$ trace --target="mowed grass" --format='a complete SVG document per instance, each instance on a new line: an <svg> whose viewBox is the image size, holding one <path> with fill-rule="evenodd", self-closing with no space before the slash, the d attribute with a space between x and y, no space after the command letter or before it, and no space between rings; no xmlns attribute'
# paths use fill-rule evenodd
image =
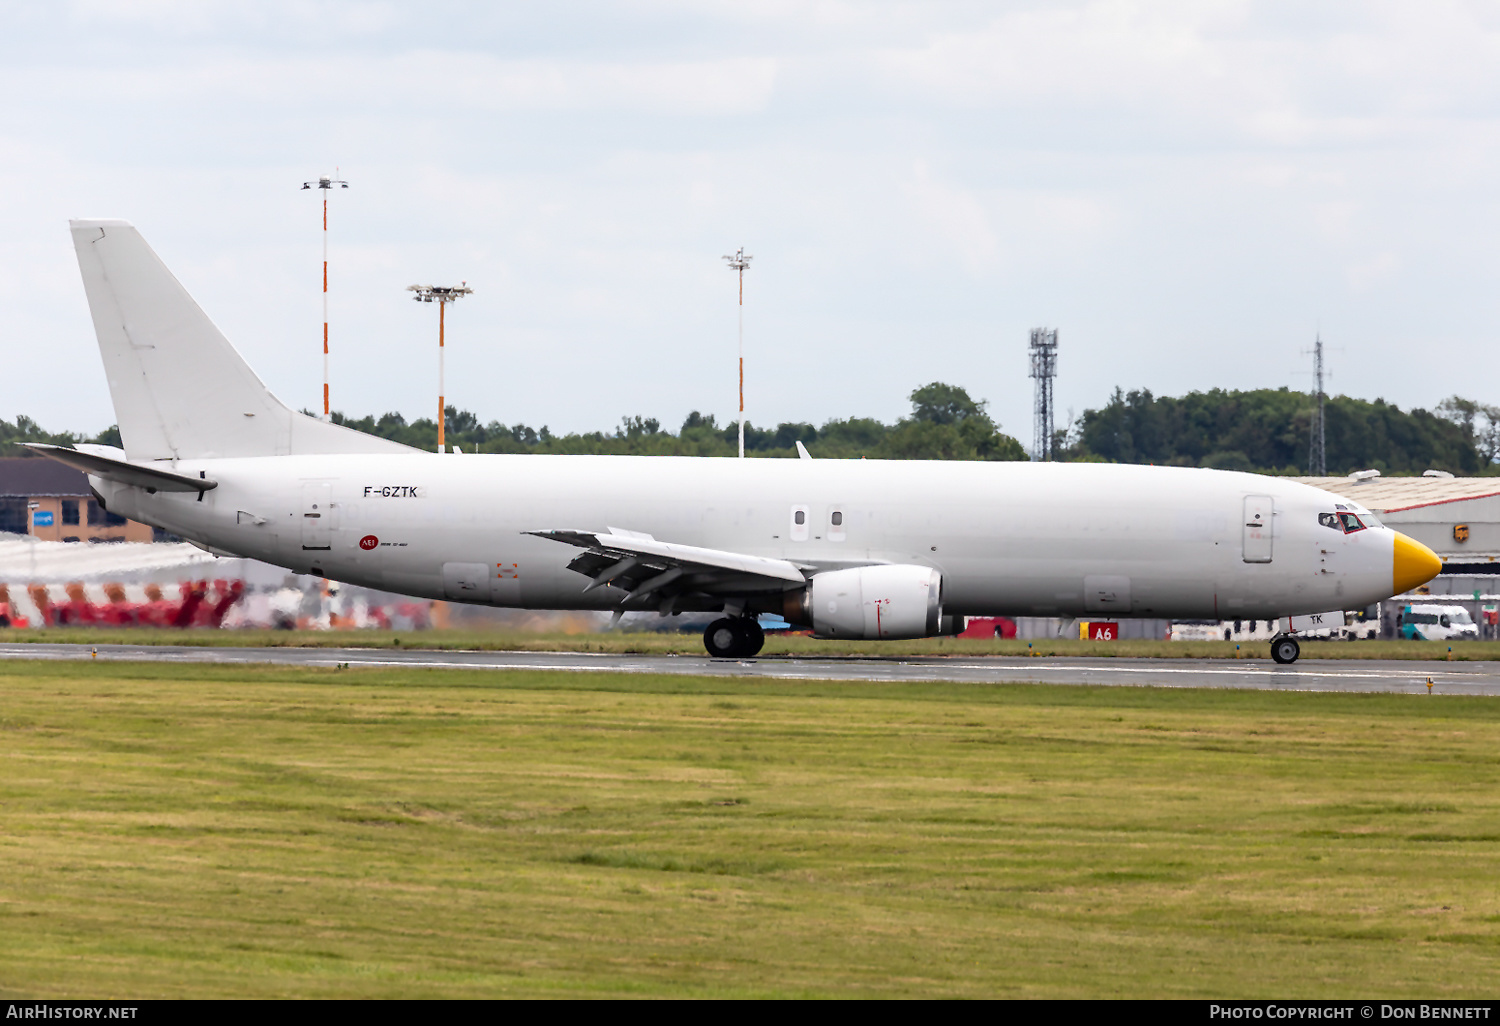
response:
<svg viewBox="0 0 1500 1026"><path fill-rule="evenodd" d="M776 682L592 673L354 670L5 662L0 667L0 989L10 997L535 996L1475 996L1493 993L1500 955L1500 701L1479 698L1110 688Z"/></svg>
<svg viewBox="0 0 1500 1026"><path fill-rule="evenodd" d="M611 632L586 633L553 633L512 630L439 629L413 632L357 631L192 629L64 627L39 630L0 631L0 642L141 645L354 648L400 648L446 650L588 652L635 654L705 654L701 633ZM769 634L762 657L931 657L1036 656L1152 658L1270 659L1269 642L1173 642L1162 640L1127 640L1104 642L1070 639L1010 640L1002 639L934 638L891 641L822 640L803 635ZM1301 644L1303 658L1482 661L1500 659L1500 642L1431 642L1396 640L1306 641Z"/></svg>

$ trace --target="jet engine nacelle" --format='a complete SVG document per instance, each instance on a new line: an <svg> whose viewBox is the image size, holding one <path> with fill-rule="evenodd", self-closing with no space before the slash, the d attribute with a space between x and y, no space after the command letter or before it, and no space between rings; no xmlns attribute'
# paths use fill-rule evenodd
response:
<svg viewBox="0 0 1500 1026"><path fill-rule="evenodd" d="M911 565L877 565L819 573L812 577L805 594L806 612L817 637L853 639L905 639L938 636L943 626L941 608L941 574L933 568Z"/></svg>

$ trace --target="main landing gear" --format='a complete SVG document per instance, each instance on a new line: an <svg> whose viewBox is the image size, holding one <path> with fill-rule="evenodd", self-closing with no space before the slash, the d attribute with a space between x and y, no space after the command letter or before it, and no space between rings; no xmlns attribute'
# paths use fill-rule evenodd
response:
<svg viewBox="0 0 1500 1026"><path fill-rule="evenodd" d="M1300 656L1300 646L1296 639L1290 636L1282 635L1271 639L1271 656L1276 663L1284 665L1294 663Z"/></svg>
<svg viewBox="0 0 1500 1026"><path fill-rule="evenodd" d="M724 617L711 622L705 630L704 643L709 655L718 658L749 658L759 653L764 643L764 633L756 620L748 617Z"/></svg>

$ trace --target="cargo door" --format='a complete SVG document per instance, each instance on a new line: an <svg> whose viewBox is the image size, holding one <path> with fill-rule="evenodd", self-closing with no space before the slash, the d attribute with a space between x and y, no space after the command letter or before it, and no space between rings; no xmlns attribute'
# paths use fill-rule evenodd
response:
<svg viewBox="0 0 1500 1026"><path fill-rule="evenodd" d="M484 563L444 563L443 568L444 596L450 600L474 603L489 603L491 596L490 591L491 565Z"/></svg>
<svg viewBox="0 0 1500 1026"><path fill-rule="evenodd" d="M1273 500L1270 496L1251 495L1244 498L1243 536L1243 560L1248 563L1270 563L1272 559L1273 529Z"/></svg>
<svg viewBox="0 0 1500 1026"><path fill-rule="evenodd" d="M331 483L314 483L302 485L302 525L301 529L302 547L303 551L326 551L331 549L333 524L332 520Z"/></svg>

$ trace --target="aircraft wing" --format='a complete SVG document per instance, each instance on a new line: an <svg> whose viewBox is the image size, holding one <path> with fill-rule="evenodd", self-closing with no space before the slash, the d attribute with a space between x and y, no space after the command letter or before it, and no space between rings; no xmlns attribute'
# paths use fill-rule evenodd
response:
<svg viewBox="0 0 1500 1026"><path fill-rule="evenodd" d="M570 561L567 568L591 578L584 592L609 584L628 592L621 605L661 592L669 602L673 596L689 593L715 594L750 591L780 592L805 583L804 568L790 561L660 541L648 534L611 528L604 532L577 530L539 530L526 533L582 548L583 552Z"/></svg>

